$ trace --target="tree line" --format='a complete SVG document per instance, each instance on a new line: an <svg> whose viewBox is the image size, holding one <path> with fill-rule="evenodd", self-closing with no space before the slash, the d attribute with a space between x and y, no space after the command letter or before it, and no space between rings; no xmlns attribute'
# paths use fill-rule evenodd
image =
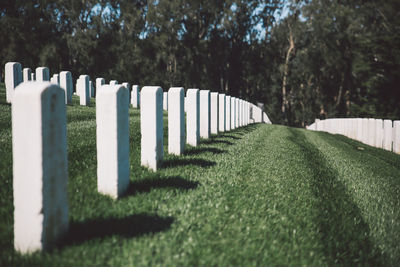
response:
<svg viewBox="0 0 400 267"><path fill-rule="evenodd" d="M400 3L395 0L386 1L338 0L286 1L270 0L218 0L214 1L184 0L118 0L114 1L98 0L34 0L30 1L14 0L5 0L0 2L0 61L4 64L9 61L17 61L28 67L48 66L53 73L69 69L75 78L82 74L89 74L92 78L101 77L143 85L160 85L165 90L173 86L206 89L225 93L256 103L261 103L273 123L301 126L312 123L316 117L375 117L396 119L400 118L400 35ZM277 20L277 14L285 12L284 18Z"/></svg>

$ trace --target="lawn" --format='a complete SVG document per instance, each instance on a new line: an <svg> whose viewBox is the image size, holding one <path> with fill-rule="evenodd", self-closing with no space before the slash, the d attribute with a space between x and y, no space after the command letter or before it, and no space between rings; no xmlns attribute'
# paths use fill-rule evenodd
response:
<svg viewBox="0 0 400 267"><path fill-rule="evenodd" d="M96 151L95 106L93 102L90 107L80 107L75 95L73 105L67 107L67 119L70 231L66 239L52 251L23 256L14 252L13 245L12 147L11 142L11 108L5 101L4 84L0 84L0 266L147 266L151 265L172 266L181 265L226 266L305 265L310 266L343 265L397 265L400 261L400 155L370 147L342 136L276 125L254 124L203 140L198 147L188 147L184 156L177 157L167 154L167 117L164 113L164 143L165 161L160 171L152 172L140 166L140 133L139 110L130 108L130 149L131 185L125 196L115 201L96 192Z"/></svg>

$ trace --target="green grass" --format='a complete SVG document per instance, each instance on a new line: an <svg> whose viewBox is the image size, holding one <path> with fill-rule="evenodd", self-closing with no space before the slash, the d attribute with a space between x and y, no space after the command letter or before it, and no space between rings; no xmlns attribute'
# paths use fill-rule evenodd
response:
<svg viewBox="0 0 400 267"><path fill-rule="evenodd" d="M370 147L342 136L275 125L255 124L203 140L199 147L189 147L184 156L174 157L165 153L165 165L155 173L140 167L140 127L138 110L130 109L131 186L125 196L116 201L96 193L96 162L95 107L78 107L78 100L74 97L74 105L67 108L70 234L60 245L52 251L22 256L13 251L12 154L10 120L10 106L5 103L4 86L0 88L0 266L70 266L81 265L114 266L183 265L224 266L305 265L310 266L343 265L397 265L400 261L400 156L383 150ZM167 152L167 116L165 120L165 152Z"/></svg>

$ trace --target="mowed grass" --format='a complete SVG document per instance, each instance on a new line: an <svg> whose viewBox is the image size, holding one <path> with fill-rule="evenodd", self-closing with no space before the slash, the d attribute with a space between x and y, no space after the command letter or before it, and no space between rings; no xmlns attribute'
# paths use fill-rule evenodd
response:
<svg viewBox="0 0 400 267"><path fill-rule="evenodd" d="M162 168L155 173L140 167L140 134L139 111L130 108L130 145L131 185L125 196L115 201L96 192L96 130L94 102L90 107L80 107L75 97L73 106L67 106L67 118L70 232L57 248L51 251L22 256L13 250L12 149L11 140L10 105L5 104L4 86L0 88L0 266L146 266L150 265L171 266L227 266L304 265L308 266L353 265L382 265L397 266L400 261L400 155L370 147L342 136L275 125L255 124L203 140L199 146L187 148L185 155L178 157L167 154L167 116L164 117L165 138L164 142L165 162Z"/></svg>

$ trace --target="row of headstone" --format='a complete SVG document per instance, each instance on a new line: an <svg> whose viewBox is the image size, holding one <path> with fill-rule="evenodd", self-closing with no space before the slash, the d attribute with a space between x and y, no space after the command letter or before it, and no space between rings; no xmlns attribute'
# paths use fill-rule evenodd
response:
<svg viewBox="0 0 400 267"><path fill-rule="evenodd" d="M14 246L17 251L24 253L51 248L68 230L67 177L67 149L65 91L59 86L69 80L70 72L61 72L59 85L54 78L52 82L37 82L23 83L15 89L12 110L13 174L14 178ZM212 93L208 90L188 89L186 97L187 104L186 125L184 107L184 88L170 88L165 98L161 87L146 86L142 88L139 99L138 93L140 89L134 85L133 92L137 106L140 98L141 148L141 164L156 172L164 159L163 140L163 117L164 99L167 99L168 115L168 153L178 155L184 153L185 145L198 146L200 138L209 138L212 132L225 132L255 122L250 117L252 106L249 102L222 94ZM100 193L108 195L113 198L118 198L128 189L130 172L129 155L129 84L120 85L114 82L107 85L102 78L96 80L97 85L96 100L97 188ZM80 75L77 84L77 89L82 99L89 99L89 75ZM30 142L26 142L28 133Z"/></svg>
<svg viewBox="0 0 400 267"><path fill-rule="evenodd" d="M370 118L348 118L344 119L335 118L331 119L321 120L316 119L314 123L307 127L308 130L323 131L335 134L341 134L361 142L368 145L394 152L400 154L400 120L394 120L396 121Z"/></svg>

